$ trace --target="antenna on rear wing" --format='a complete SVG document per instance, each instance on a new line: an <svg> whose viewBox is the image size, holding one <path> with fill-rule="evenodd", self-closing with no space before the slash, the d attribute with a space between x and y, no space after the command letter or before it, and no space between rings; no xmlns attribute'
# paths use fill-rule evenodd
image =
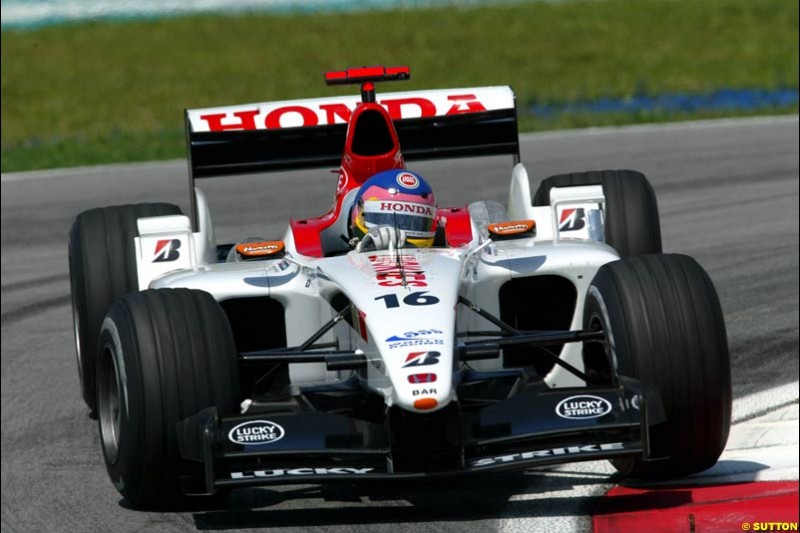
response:
<svg viewBox="0 0 800 533"><path fill-rule="evenodd" d="M374 83L380 81L404 81L410 79L410 68L407 66L387 67L379 66L371 67L352 67L342 71L333 71L325 73L325 81L327 85L361 84L361 93L362 103L373 103L376 101L375 96L375 87Z"/></svg>

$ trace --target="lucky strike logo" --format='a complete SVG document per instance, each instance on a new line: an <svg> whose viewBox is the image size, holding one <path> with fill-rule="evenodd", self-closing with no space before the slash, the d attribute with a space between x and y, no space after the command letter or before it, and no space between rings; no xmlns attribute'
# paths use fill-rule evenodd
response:
<svg viewBox="0 0 800 533"><path fill-rule="evenodd" d="M166 239L157 241L152 262L169 262L177 260L180 256L179 250L181 246L181 241L178 239Z"/></svg>
<svg viewBox="0 0 800 533"><path fill-rule="evenodd" d="M355 100L349 103L336 103L282 106L271 110L262 118L258 108L233 112L212 113L201 115L199 119L206 122L210 131L273 129L288 127L284 123L291 123L291 127L307 127L348 122L357 103ZM437 108L433 101L420 97L408 97L406 98L386 99L379 102L387 111L392 120L412 116L411 109L415 108L421 118L437 116ZM475 94L447 95L447 100L453 103L443 115L453 115L486 111L486 107L478 100Z"/></svg>
<svg viewBox="0 0 800 533"><path fill-rule="evenodd" d="M382 256L372 255L367 258L374 269L379 286L390 287L402 286L404 277L406 282L407 286L418 287L424 287L428 286L425 273L418 261L414 256Z"/></svg>
<svg viewBox="0 0 800 533"><path fill-rule="evenodd" d="M374 468L333 467L321 468L314 468L304 467L299 468L255 470L240 472L232 472L230 476L233 479L242 479L265 478L288 476L310 476L314 475L323 476L348 475L365 475L374 470Z"/></svg>
<svg viewBox="0 0 800 533"><path fill-rule="evenodd" d="M438 363L442 353L434 351L425 351L423 352L415 352L409 353L403 366L405 368L434 365Z"/></svg>
<svg viewBox="0 0 800 533"><path fill-rule="evenodd" d="M586 454L587 453L614 452L626 449L625 443L620 442L611 443L580 445L518 453L513 453L501 456L480 458L471 462L470 467L480 467L526 460L532 460L540 458L547 458L563 456Z"/></svg>
<svg viewBox="0 0 800 533"><path fill-rule="evenodd" d="M577 395L565 399L558 403L556 407L556 414L560 417L568 419L586 419L599 417L609 413L613 409L611 403L607 400L601 397L590 395Z"/></svg>
<svg viewBox="0 0 800 533"><path fill-rule="evenodd" d="M561 212L559 224L559 231L573 231L582 229L585 225L585 212L583 208L575 208L571 209L565 209Z"/></svg>
<svg viewBox="0 0 800 533"><path fill-rule="evenodd" d="M397 176L397 182L400 186L411 189L415 189L419 187L419 182L418 178L414 175L409 173L402 173Z"/></svg>
<svg viewBox="0 0 800 533"><path fill-rule="evenodd" d="M228 437L231 442L242 445L269 444L277 441L284 437L286 431L279 424L265 420L256 420L239 424L230 430Z"/></svg>

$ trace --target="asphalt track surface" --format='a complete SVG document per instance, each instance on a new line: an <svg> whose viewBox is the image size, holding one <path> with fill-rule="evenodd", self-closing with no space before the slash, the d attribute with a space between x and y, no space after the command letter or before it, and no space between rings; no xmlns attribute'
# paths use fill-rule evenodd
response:
<svg viewBox="0 0 800 533"><path fill-rule="evenodd" d="M105 474L96 427L79 396L69 303L67 233L74 216L84 208L128 202L171 201L187 207L186 167L182 161L2 175L2 531L134 531L251 530L279 527L281 531L504 531L588 529L592 501L616 480L605 462L536 470L511 478L459 483L448 489L419 486L400 490L305 487L243 490L235 494L228 508L170 513L141 512L127 509ZM631 168L645 172L654 184L660 207L665 250L693 255L708 270L718 289L727 323L732 359L735 399L758 392L763 411L776 407L768 391L781 386L795 391L798 374L798 117L794 116L525 135L522 154L535 188L541 178L551 174L588 169ZM329 207L336 179L325 170L211 180L201 185L209 196L220 243L251 235L280 238L288 218L319 214ZM507 157L439 162L414 166L432 182L440 205L456 205L480 199L506 200L511 167Z"/></svg>

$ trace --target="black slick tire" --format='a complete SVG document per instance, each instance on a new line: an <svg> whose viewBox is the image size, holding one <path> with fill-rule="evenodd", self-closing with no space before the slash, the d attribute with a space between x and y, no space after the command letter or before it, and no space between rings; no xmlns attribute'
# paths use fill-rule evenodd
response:
<svg viewBox="0 0 800 533"><path fill-rule="evenodd" d="M72 225L69 236L69 260L74 332L82 397L91 411L95 411L95 369L97 340L102 322L111 306L121 296L138 289L137 271L134 242L134 237L138 236L137 218L181 214L177 206L165 203L121 205L88 210L79 214Z"/></svg>
<svg viewBox="0 0 800 533"><path fill-rule="evenodd" d="M631 170L604 170L572 173L552 176L543 180L533 199L533 205L540 206L550 205L550 190L555 187L602 185L606 201L604 226L606 242L617 250L622 258L662 252L662 245L659 214L656 197L652 186L642 173Z"/></svg>
<svg viewBox="0 0 800 533"><path fill-rule="evenodd" d="M693 258L676 254L658 254L615 261L600 268L590 286L584 309L584 327L588 329L602 328L607 334L608 344L584 344L584 364L597 375L603 374L598 367L599 356L591 350L603 350L609 358L615 356L618 373L657 386L666 414L666 421L650 428L651 457L659 460L645 461L639 458L612 461L623 476L646 479L670 478L701 471L714 465L724 449L730 428L732 394L729 355L723 315L715 289L708 275Z"/></svg>
<svg viewBox="0 0 800 533"><path fill-rule="evenodd" d="M203 291L188 289L159 289L128 294L113 306L103 324L98 345L99 360L97 365L98 417L104 457L111 480L124 498L135 508L168 508L186 503L181 484L181 476L199 476L203 472L201 463L182 460L179 453L176 423L209 407L216 407L221 417L237 412L239 397L239 374L234 340L226 314L211 295Z"/></svg>

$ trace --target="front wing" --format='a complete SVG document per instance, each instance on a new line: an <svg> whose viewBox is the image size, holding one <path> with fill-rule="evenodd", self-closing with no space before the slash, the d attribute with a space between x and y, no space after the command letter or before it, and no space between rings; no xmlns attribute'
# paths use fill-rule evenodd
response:
<svg viewBox="0 0 800 533"><path fill-rule="evenodd" d="M191 467L183 480L186 494L211 494L222 488L304 483L347 482L378 480L417 480L505 471L549 464L636 456L649 459L649 428L665 419L658 392L634 380L621 378L624 384L614 388L540 389L530 390L472 411L464 411L456 403L428 418L406 413L389 413L382 424L330 412L281 410L221 418L215 408L209 408L181 421L177 427L181 455Z"/></svg>

